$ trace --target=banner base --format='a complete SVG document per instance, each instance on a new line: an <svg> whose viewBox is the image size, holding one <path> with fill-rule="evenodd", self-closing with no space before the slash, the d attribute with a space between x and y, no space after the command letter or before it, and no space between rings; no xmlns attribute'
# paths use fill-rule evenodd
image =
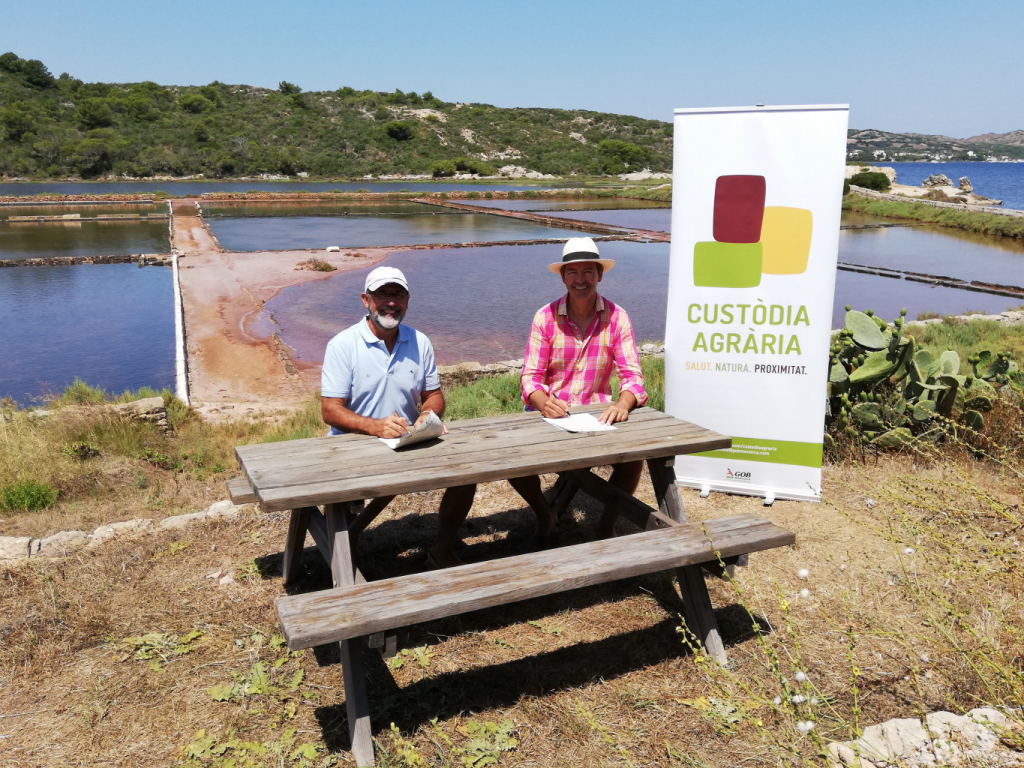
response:
<svg viewBox="0 0 1024 768"><path fill-rule="evenodd" d="M701 498L705 498L712 491L723 492L732 494L759 497L763 497L765 506L770 506L776 500L788 500L818 502L822 501L820 491L816 492L809 488L805 490L789 489L771 489L755 488L748 485L733 484L718 482L709 482L703 479L681 477L677 476L676 481L677 485L699 489Z"/></svg>

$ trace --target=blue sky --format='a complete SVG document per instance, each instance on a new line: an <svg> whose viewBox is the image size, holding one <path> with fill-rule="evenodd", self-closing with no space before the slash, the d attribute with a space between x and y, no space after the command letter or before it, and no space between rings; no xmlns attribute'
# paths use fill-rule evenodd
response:
<svg viewBox="0 0 1024 768"><path fill-rule="evenodd" d="M86 81L155 81L162 84L197 85L213 81L274 87L283 79L309 90L329 90L345 85L376 90L431 91L443 100L484 102L506 107L533 106L591 109L668 120L674 108L753 104L850 103L851 127L944 134L956 137L1024 128L1024 99L1020 98L1024 0L990 0L982 6L948 0L839 3L822 0L629 2L389 2L385 3L226 1L150 3L138 2L24 2L0 0L0 50L42 60L55 75L65 71Z"/></svg>

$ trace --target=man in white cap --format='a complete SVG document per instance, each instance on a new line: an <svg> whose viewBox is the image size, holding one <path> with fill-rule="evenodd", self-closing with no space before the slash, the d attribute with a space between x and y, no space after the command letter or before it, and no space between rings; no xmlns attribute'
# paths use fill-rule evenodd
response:
<svg viewBox="0 0 1024 768"><path fill-rule="evenodd" d="M555 418L567 415L570 407L602 403L607 404L598 419L609 424L627 420L630 410L648 401L633 331L627 312L596 292L605 272L614 268L614 260L601 258L597 245L590 237L570 238L565 244L561 261L549 265L549 271L560 275L567 292L564 296L540 309L535 315L528 340L521 377L522 396L527 409L539 411L544 417ZM642 462L627 462L614 466L610 482L616 487L632 495L636 490L642 470ZM619 511L615 504L607 504L596 534L602 538L614 536L614 527ZM545 509L534 508L538 515L538 537L540 546L556 522L553 512L544 504ZM520 478L517 489L521 495L535 499L540 491L538 478ZM620 379L620 395L613 401L611 391L611 378L616 369Z"/></svg>
<svg viewBox="0 0 1024 768"><path fill-rule="evenodd" d="M367 275L361 299L367 311L366 317L338 334L328 342L322 372L321 398L323 419L331 428L331 434L356 433L388 438L398 437L427 418L431 410L440 418L445 409L432 346L426 335L402 324L409 302L409 286L403 272L393 267L378 267ZM476 485L447 489L440 504L438 535L428 553L428 563L436 568L461 564L454 551L456 533L471 508Z"/></svg>

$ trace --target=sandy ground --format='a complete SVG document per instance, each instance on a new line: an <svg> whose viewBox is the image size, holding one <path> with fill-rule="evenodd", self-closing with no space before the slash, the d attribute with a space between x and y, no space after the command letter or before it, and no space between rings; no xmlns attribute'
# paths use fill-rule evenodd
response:
<svg viewBox="0 0 1024 768"><path fill-rule="evenodd" d="M180 277L185 319L191 401L207 417L229 410L236 416L252 411L290 410L319 384L316 367L293 363L287 347L274 334L264 339L250 329L267 301L285 288L371 265L384 259L388 250L366 249L328 253L317 250L268 251L241 253L225 253L197 213L193 201L175 201L171 244L180 253ZM324 273L296 267L314 256L333 265L337 271Z"/></svg>
<svg viewBox="0 0 1024 768"><path fill-rule="evenodd" d="M306 250L239 253L208 251L190 254L179 263L186 325L191 399L201 411L231 405L243 410L287 408L304 399L319 383L311 366L292 363L286 346L275 337L261 338L250 330L250 325L263 309L265 303L285 287L327 278L340 272L363 267L384 260L387 250L365 249L356 252L326 253ZM337 268L334 273L297 269L296 265L315 255Z"/></svg>

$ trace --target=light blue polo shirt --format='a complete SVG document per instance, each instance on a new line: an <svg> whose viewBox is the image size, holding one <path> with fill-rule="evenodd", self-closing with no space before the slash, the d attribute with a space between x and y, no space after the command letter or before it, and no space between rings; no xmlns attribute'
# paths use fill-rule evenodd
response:
<svg viewBox="0 0 1024 768"><path fill-rule="evenodd" d="M358 415L381 420L396 410L411 424L418 418L422 392L441 388L432 346L426 335L405 325L399 325L398 337L392 352L388 352L386 345L371 332L365 318L335 336L327 345L322 372L321 396L345 399L348 408ZM331 427L331 435L343 434L341 430Z"/></svg>

